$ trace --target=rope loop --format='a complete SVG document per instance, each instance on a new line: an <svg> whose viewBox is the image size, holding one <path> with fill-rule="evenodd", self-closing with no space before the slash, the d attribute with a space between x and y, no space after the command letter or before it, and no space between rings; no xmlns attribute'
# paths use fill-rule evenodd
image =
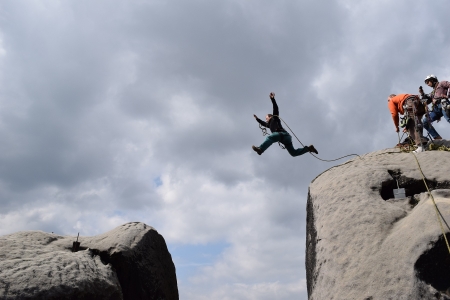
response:
<svg viewBox="0 0 450 300"><path fill-rule="evenodd" d="M262 126L263 125L259 124L259 127L262 131L263 136L269 135L268 131L267 133L267 128ZM281 142L278 142L279 147L284 150L285 149L286 149L282 144Z"/></svg>
<svg viewBox="0 0 450 300"><path fill-rule="evenodd" d="M310 152L309 152L312 156L319 160L326 162L331 162L339 160L346 157L353 156L358 156L361 160L362 158L357 154L351 154L340 157L336 159L328 160L322 159ZM290 131L295 137L300 144L304 147L306 147L299 139L295 134L293 131L283 119L277 115L273 115L274 117L278 117L287 127ZM261 129L261 124L260 127Z"/></svg>

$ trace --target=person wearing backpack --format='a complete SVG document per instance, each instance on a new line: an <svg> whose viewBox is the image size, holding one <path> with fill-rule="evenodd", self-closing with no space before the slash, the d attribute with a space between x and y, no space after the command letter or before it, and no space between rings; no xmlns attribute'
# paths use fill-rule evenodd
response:
<svg viewBox="0 0 450 300"><path fill-rule="evenodd" d="M294 157L299 156L308 152L318 154L318 152L313 145L307 146L303 148L294 149L292 142L292 138L290 134L282 127L281 122L279 118L279 111L278 106L275 99L275 95L272 91L269 96L272 102L273 106L273 114L266 114L266 122L262 121L255 115L253 115L257 122L263 126L269 128L272 133L266 137L265 141L258 147L252 145L252 148L256 153L260 155L270 147L273 143L278 142L282 143L288 151L290 155Z"/></svg>
<svg viewBox="0 0 450 300"><path fill-rule="evenodd" d="M433 138L434 139L442 139L442 138L431 124L435 121L439 122L443 116L450 124L450 104L449 97L450 81L441 81L440 83L435 75L428 75L425 79L425 83L434 90L429 94L425 94L422 88L423 87L419 87L419 92L421 96L423 102L427 104L432 104L431 110L428 115L424 116L423 120L422 120L424 127Z"/></svg>

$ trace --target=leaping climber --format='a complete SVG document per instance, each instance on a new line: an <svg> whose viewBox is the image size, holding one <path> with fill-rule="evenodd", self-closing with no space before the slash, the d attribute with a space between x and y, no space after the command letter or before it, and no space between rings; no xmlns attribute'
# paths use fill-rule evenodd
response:
<svg viewBox="0 0 450 300"><path fill-rule="evenodd" d="M278 142L283 144L288 151L290 155L294 157L299 156L308 152L318 154L318 152L313 145L307 146L303 148L294 149L292 142L292 138L290 134L282 127L279 117L279 112L277 104L275 99L275 95L273 92L269 95L273 105L273 114L266 115L266 122L262 121L255 114L254 117L258 123L265 127L269 128L272 133L266 137L265 141L258 147L252 146L253 150L260 155L272 145L273 143Z"/></svg>

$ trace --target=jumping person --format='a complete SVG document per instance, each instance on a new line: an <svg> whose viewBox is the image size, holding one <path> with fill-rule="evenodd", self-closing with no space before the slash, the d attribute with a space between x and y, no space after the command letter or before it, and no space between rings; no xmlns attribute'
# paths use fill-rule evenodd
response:
<svg viewBox="0 0 450 300"><path fill-rule="evenodd" d="M425 79L425 84L434 89L430 94L424 94L422 87L419 88L419 92L423 100L428 104L432 103L432 108L428 115L423 118L423 123L424 127L430 134L434 139L442 139L441 137L434 128L431 123L435 121L440 122L442 115L450 124L450 103L448 99L449 95L450 82L444 81L439 82L435 75L428 75Z"/></svg>
<svg viewBox="0 0 450 300"><path fill-rule="evenodd" d="M422 131L423 133L422 123L421 119L425 113L425 109L418 96L417 95L403 94L396 95L391 93L388 98L388 107L391 113L396 130L396 132L399 132L399 114L406 115L410 120L404 130L405 133L409 129L409 135L412 140L414 138L416 144L418 148L414 152L423 152L422 143Z"/></svg>
<svg viewBox="0 0 450 300"><path fill-rule="evenodd" d="M312 152L318 155L318 152L313 145L307 146L303 148L294 149L292 142L292 138L290 134L282 127L279 117L279 112L274 93L270 93L269 96L273 104L273 115L271 114L266 115L266 122L262 121L255 114L254 117L259 124L270 129L272 133L266 137L265 141L258 147L252 146L253 150L260 155L275 142L279 142L283 144L288 151L290 155L294 157L299 156L307 152Z"/></svg>

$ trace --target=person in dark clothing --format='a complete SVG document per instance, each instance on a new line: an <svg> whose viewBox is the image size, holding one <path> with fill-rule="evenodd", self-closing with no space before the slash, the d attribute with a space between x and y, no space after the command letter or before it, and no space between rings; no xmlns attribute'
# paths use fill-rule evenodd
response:
<svg viewBox="0 0 450 300"><path fill-rule="evenodd" d="M272 133L266 137L265 141L258 147L252 146L253 150L260 155L275 142L279 142L283 144L288 151L290 155L294 157L299 156L303 154L308 152L312 152L318 155L318 152L313 145L307 146L303 148L294 149L292 142L292 138L290 134L282 127L281 122L279 118L279 113L278 106L276 102L274 93L270 93L270 98L272 102L273 106L273 114L266 115L266 122L262 121L255 114L254 117L259 124L270 129Z"/></svg>

